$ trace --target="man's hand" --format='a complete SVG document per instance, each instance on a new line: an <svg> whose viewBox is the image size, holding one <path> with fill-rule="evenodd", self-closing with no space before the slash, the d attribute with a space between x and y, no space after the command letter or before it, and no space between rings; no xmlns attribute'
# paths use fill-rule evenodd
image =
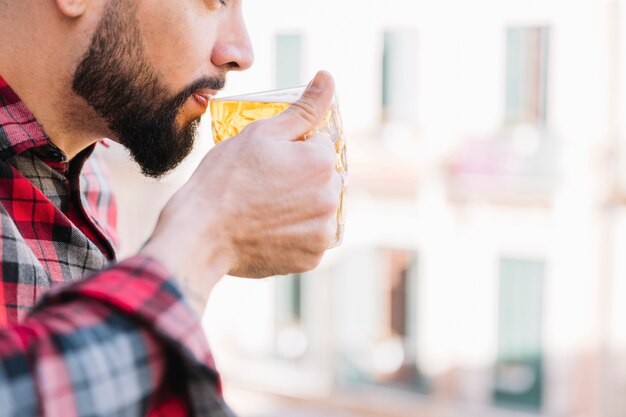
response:
<svg viewBox="0 0 626 417"><path fill-rule="evenodd" d="M225 274L255 278L310 270L318 265L324 252L332 242L336 228L335 215L342 183L335 169L335 149L330 139L323 135L314 135L305 141L300 140L321 122L329 109L334 93L334 85L331 75L320 71L307 89L302 98L276 117L252 123L238 135L218 145L207 154L189 181L168 203L162 212L153 235L142 251L164 262L198 298L195 302L203 304L214 284Z"/></svg>

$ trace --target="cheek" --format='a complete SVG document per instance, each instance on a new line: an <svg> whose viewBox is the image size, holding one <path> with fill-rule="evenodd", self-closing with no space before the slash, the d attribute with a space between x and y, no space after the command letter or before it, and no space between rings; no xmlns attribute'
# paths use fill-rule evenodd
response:
<svg viewBox="0 0 626 417"><path fill-rule="evenodd" d="M147 7L138 11L138 19L145 49L146 58L150 62L166 84L175 92L185 87L198 78L215 72L211 65L211 51L214 43L216 23L212 15L205 10L200 13L191 6L184 7L179 5L180 2L171 2L158 2L158 5L146 11ZM189 5L195 2L184 2Z"/></svg>

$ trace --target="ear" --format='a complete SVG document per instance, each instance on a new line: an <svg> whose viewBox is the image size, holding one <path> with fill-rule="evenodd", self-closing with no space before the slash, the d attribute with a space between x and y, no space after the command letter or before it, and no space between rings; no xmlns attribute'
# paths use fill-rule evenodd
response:
<svg viewBox="0 0 626 417"><path fill-rule="evenodd" d="M84 13L88 6L89 0L55 0L57 7L61 13L68 17L73 18L80 17Z"/></svg>

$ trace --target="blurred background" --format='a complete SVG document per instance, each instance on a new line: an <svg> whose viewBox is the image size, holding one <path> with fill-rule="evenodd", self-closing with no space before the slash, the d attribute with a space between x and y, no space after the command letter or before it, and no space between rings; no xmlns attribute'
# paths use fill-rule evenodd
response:
<svg viewBox="0 0 626 417"><path fill-rule="evenodd" d="M259 281L225 278L215 290L203 321L225 381L227 401L243 417L288 416L473 417L516 416L621 417L626 415L626 142L626 0L267 0L243 2L257 63L248 73L234 74L222 96L306 84L318 69L328 69L335 76L347 138L350 178L344 244L328 252L321 265L309 273ZM212 144L209 119L205 117L196 151L179 170L158 183L142 178L119 147L99 149L109 163L118 193L122 255L134 253L151 231L160 208L189 175Z"/></svg>

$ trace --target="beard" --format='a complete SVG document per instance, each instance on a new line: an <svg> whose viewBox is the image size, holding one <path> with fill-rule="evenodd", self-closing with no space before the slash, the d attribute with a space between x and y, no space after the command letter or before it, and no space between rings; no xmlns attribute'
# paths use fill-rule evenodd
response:
<svg viewBox="0 0 626 417"><path fill-rule="evenodd" d="M93 36L88 50L82 58L74 74L72 86L75 93L84 99L106 122L110 130L128 150L131 156L139 165L143 174L155 178L162 176L180 164L193 148L198 127L199 119L180 127L175 120L181 108L194 92L203 88L217 90L224 88L225 75L198 79L178 93L172 94L146 57L140 31L135 16L136 3L125 0L110 0Z"/></svg>

